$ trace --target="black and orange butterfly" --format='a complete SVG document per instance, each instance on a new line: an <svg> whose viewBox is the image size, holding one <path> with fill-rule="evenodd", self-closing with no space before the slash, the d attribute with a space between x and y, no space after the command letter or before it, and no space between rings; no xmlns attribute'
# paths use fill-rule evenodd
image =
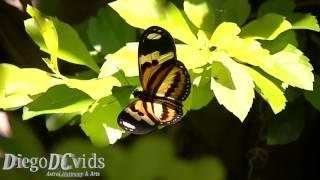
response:
<svg viewBox="0 0 320 180"><path fill-rule="evenodd" d="M118 116L118 124L125 130L134 134L145 134L150 132L157 128L158 125L171 125L180 121L183 114L181 102L187 98L190 92L190 78L188 72L183 63L177 60L175 44L173 39L169 32L160 27L152 26L143 32L139 44L138 53L139 75L143 91L134 91L133 96L139 99L126 107Z"/></svg>

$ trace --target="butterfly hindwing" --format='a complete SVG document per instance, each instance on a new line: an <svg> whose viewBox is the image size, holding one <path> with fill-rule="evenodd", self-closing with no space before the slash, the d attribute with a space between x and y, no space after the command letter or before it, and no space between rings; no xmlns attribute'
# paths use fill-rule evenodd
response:
<svg viewBox="0 0 320 180"><path fill-rule="evenodd" d="M118 119L118 124L125 130L134 134L145 134L150 132L156 129L156 124L152 118L154 118L153 117L147 109L147 104L146 102L141 100L137 100L129 105L119 114Z"/></svg>
<svg viewBox="0 0 320 180"><path fill-rule="evenodd" d="M171 125L176 123L180 121L182 117L182 107L159 99L156 99L152 101L148 101L138 100L132 103L123 110L118 117L118 124L125 130L134 134L145 134L150 132L156 129L158 125Z"/></svg>
<svg viewBox="0 0 320 180"><path fill-rule="evenodd" d="M159 125L171 125L176 123L180 121L182 117L183 114L182 107L181 105L174 104L160 100L155 100L150 104L152 104L152 108L153 112L152 114L156 120Z"/></svg>

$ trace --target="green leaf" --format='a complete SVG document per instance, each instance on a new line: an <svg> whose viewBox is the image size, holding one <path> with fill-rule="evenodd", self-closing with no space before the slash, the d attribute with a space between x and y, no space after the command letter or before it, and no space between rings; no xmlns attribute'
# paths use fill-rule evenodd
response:
<svg viewBox="0 0 320 180"><path fill-rule="evenodd" d="M244 120L248 113L252 105L253 100L254 96L254 85L251 77L244 67L237 63L229 57L226 53L221 52L217 52L212 56L213 60L220 63L213 63L212 68L211 89L212 89L218 102L223 105L231 112L236 116L242 121Z"/></svg>
<svg viewBox="0 0 320 180"><path fill-rule="evenodd" d="M122 85L120 83L115 77L110 76L108 77L95 79L85 80L73 79L65 78L64 80L65 84L71 88L75 88L84 92L94 99L99 99L103 97L107 96L111 94L111 91L114 86L118 86Z"/></svg>
<svg viewBox="0 0 320 180"><path fill-rule="evenodd" d="M268 121L267 138L267 144L270 145L278 145L287 144L294 141L298 139L304 127L304 120L305 114L302 107L303 107L303 102L297 102L293 103L289 103L286 109L282 112L275 116L275 118Z"/></svg>
<svg viewBox="0 0 320 180"><path fill-rule="evenodd" d="M133 92L133 91L135 88L135 86L124 86L120 87L114 86L112 89L112 94L117 100L123 108L127 106L128 106L131 101L130 102L130 97Z"/></svg>
<svg viewBox="0 0 320 180"><path fill-rule="evenodd" d="M219 50L223 50L227 52L229 56L234 57L239 61L263 68L269 65L272 61L272 57L268 50L262 48L259 42L255 40L251 39L243 39L237 36L241 30L236 24L232 23L223 23L217 27L210 40L210 45L215 47Z"/></svg>
<svg viewBox="0 0 320 180"><path fill-rule="evenodd" d="M195 26L211 34L215 28L221 23L226 21L230 22L234 22L241 26L245 22L249 15L250 11L250 5L247 0L227 0L223 1L219 0L209 0L211 1L203 0L185 0L184 3L184 10L189 19L192 21Z"/></svg>
<svg viewBox="0 0 320 180"><path fill-rule="evenodd" d="M255 85L255 89L262 97L262 98L268 102L272 109L275 114L278 113L284 109L286 105L286 97L284 96L284 92L275 84L270 80L255 70L247 66L242 66L246 68L253 80Z"/></svg>
<svg viewBox="0 0 320 180"><path fill-rule="evenodd" d="M51 19L45 18L44 18L40 11L30 6L28 4L26 10L31 17L32 17L36 24L40 32L46 46L48 50L48 52L51 56L51 61L53 65L53 68L54 72L59 72L58 68L57 59L58 48L59 46L58 39L58 35L54 24Z"/></svg>
<svg viewBox="0 0 320 180"><path fill-rule="evenodd" d="M312 72L313 68L311 64L309 63L309 59L305 56L304 56L302 52L292 45L288 44L284 50L272 55L273 60L271 66L264 67L264 70L275 77L288 84L292 86L307 90L312 90L313 86L314 76Z"/></svg>
<svg viewBox="0 0 320 180"><path fill-rule="evenodd" d="M214 95L210 88L211 80L211 68L206 66L202 67L204 68L195 69L190 74L192 81L192 86L190 95L189 95L191 99L191 104L190 108L194 110L198 110L207 105L210 103L214 96ZM189 97L187 100L188 101Z"/></svg>
<svg viewBox="0 0 320 180"><path fill-rule="evenodd" d="M136 34L135 29L130 26L111 8L108 6L99 11L97 18L94 17L90 18L88 28L88 37L92 46L99 52L105 55L106 54L113 53L122 47L128 42L133 42L136 38Z"/></svg>
<svg viewBox="0 0 320 180"><path fill-rule="evenodd" d="M111 75L119 71L119 70L123 70L123 71L127 77L137 76L139 75L138 64L138 43L134 42L136 43L129 43L125 46L116 52L112 54L108 54L106 57L106 61L105 62L101 68L101 73L100 71L99 77L106 77Z"/></svg>
<svg viewBox="0 0 320 180"><path fill-rule="evenodd" d="M303 53L295 47L289 44L281 51L275 54L271 55L268 50L262 48L259 42L251 39L242 39L237 36L240 32L240 28L236 24L230 23L222 23L216 30L213 34L210 40L210 44L217 47L217 49L223 50L227 52L229 56L234 57L238 60L259 67L269 74L282 81L292 86L297 87L308 90L312 89L313 76L312 72L313 69L307 57L303 55Z"/></svg>
<svg viewBox="0 0 320 180"><path fill-rule="evenodd" d="M320 32L320 28L316 17L309 13L293 13L288 16L288 20L292 23L293 29L306 29L315 31Z"/></svg>
<svg viewBox="0 0 320 180"><path fill-rule="evenodd" d="M134 1L126 0L118 0L109 4L114 10L118 12L120 16L126 20L126 22L132 26L143 29L147 29L150 25L156 25L164 28L170 32L172 36L179 40L191 45L198 47L199 46L196 38L190 29L186 21L178 8L174 4L169 1L159 0L138 0Z"/></svg>
<svg viewBox="0 0 320 180"><path fill-rule="evenodd" d="M210 57L210 52L206 50L200 50L191 46L182 44L176 44L177 56L178 59L183 62L187 69L192 69L203 66L204 65L208 63L209 55Z"/></svg>
<svg viewBox="0 0 320 180"><path fill-rule="evenodd" d="M43 114L62 113L70 113L77 112L85 110L93 103L93 99L82 91L75 89L68 88L66 85L59 85L52 87L46 92L31 103L25 106L23 113L23 119L26 120L39 115Z"/></svg>
<svg viewBox="0 0 320 180"><path fill-rule="evenodd" d="M46 122L45 120L47 130L50 131L55 131L59 129L65 125L68 124L79 116L80 113L78 112L74 112L76 113L65 113L55 114L51 114L46 117Z"/></svg>
<svg viewBox="0 0 320 180"><path fill-rule="evenodd" d="M289 21L285 20L285 17L277 14L272 13L268 13L262 17L254 20L245 25L242 29L240 35L243 38L259 39L268 40L272 40L276 38L279 34L292 28L292 27Z"/></svg>
<svg viewBox="0 0 320 180"><path fill-rule="evenodd" d="M192 180L196 179L207 180L212 179L217 180L221 180L225 179L226 173L222 163L218 159L210 157L203 157L197 160L189 161L177 159L174 155L173 146L167 139L154 136L149 136L140 138L129 147L125 147L111 146L106 149L106 157L109 157L110 168L105 168L108 179L142 179L147 180L160 178L163 179L175 179ZM149 149L157 149L157 156ZM149 165L156 161L157 163L152 166Z"/></svg>
<svg viewBox="0 0 320 180"><path fill-rule="evenodd" d="M320 111L320 76L318 75L315 76L314 90L312 91L305 91L304 94L305 97L313 106L315 108L319 111Z"/></svg>
<svg viewBox="0 0 320 180"><path fill-rule="evenodd" d="M38 69L32 68L19 68L13 65L9 64L0 64L0 108L7 109L18 108L32 101L31 96L44 92L49 88L62 82L58 79L54 78L48 73L44 71Z"/></svg>
<svg viewBox="0 0 320 180"><path fill-rule="evenodd" d="M216 28L209 41L210 48L212 46L223 48L227 46L230 46L230 43L236 39L235 37L241 32L241 30L237 25L237 24L229 22L226 22L222 23Z"/></svg>
<svg viewBox="0 0 320 180"><path fill-rule="evenodd" d="M96 102L82 117L80 126L87 136L89 136L93 144L97 146L104 146L110 144L114 144L117 140L121 138L122 134L124 131L118 126L117 122L117 118L122 109L122 108L118 101L112 96L107 97L103 98Z"/></svg>
<svg viewBox="0 0 320 180"><path fill-rule="evenodd" d="M285 16L293 12L294 8L295 8L295 4L294 0L267 0L262 4L258 10L258 17L262 17L264 15L268 13L275 13L280 14Z"/></svg>
<svg viewBox="0 0 320 180"><path fill-rule="evenodd" d="M261 46L264 48L269 50L271 54L273 54L282 50L289 44L290 44L297 47L298 46L298 42L297 41L295 32L293 30L289 30L287 31L282 33L273 40L269 41L270 40L261 40Z"/></svg>
<svg viewBox="0 0 320 180"><path fill-rule="evenodd" d="M215 20L215 14L213 5L211 2L213 1L199 0L185 0L183 5L184 7L184 11L188 17L196 27L210 33L212 33L216 25Z"/></svg>
<svg viewBox="0 0 320 180"><path fill-rule="evenodd" d="M93 59L90 55L86 47L75 30L69 25L60 21L57 18L49 17L47 18L52 21L57 32L58 36L59 43L58 58L62 59L68 62L72 63L86 66L97 72L99 71L99 68ZM25 28L27 33L40 48L43 51L50 53L50 52L44 42L44 40L40 33L39 28L33 19L28 19L24 21Z"/></svg>

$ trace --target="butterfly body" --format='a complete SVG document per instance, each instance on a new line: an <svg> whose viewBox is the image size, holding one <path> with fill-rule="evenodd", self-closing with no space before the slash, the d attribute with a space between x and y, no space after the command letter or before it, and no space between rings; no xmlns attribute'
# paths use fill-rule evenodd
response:
<svg viewBox="0 0 320 180"><path fill-rule="evenodd" d="M118 124L125 130L134 134L145 134L152 131L157 128L158 125L171 125L180 121L183 114L182 107L182 103L188 96L190 92L190 78L188 72L183 63L177 60L176 55L176 51L173 38L171 36L167 31L162 28L156 26L152 26L143 32L139 44L138 53L139 75L141 84L143 91L133 91L134 97L139 99L126 107L118 116Z"/></svg>

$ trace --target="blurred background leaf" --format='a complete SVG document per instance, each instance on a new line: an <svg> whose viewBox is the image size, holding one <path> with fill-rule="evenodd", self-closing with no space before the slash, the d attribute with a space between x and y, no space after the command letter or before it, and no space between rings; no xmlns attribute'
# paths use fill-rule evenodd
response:
<svg viewBox="0 0 320 180"><path fill-rule="evenodd" d="M136 39L136 33L135 29L127 24L124 19L123 19L111 8L108 6L99 11L97 17L92 17L89 19L88 30L88 37L92 46L93 46L95 50L104 55L113 53L122 47L128 42L134 42Z"/></svg>

